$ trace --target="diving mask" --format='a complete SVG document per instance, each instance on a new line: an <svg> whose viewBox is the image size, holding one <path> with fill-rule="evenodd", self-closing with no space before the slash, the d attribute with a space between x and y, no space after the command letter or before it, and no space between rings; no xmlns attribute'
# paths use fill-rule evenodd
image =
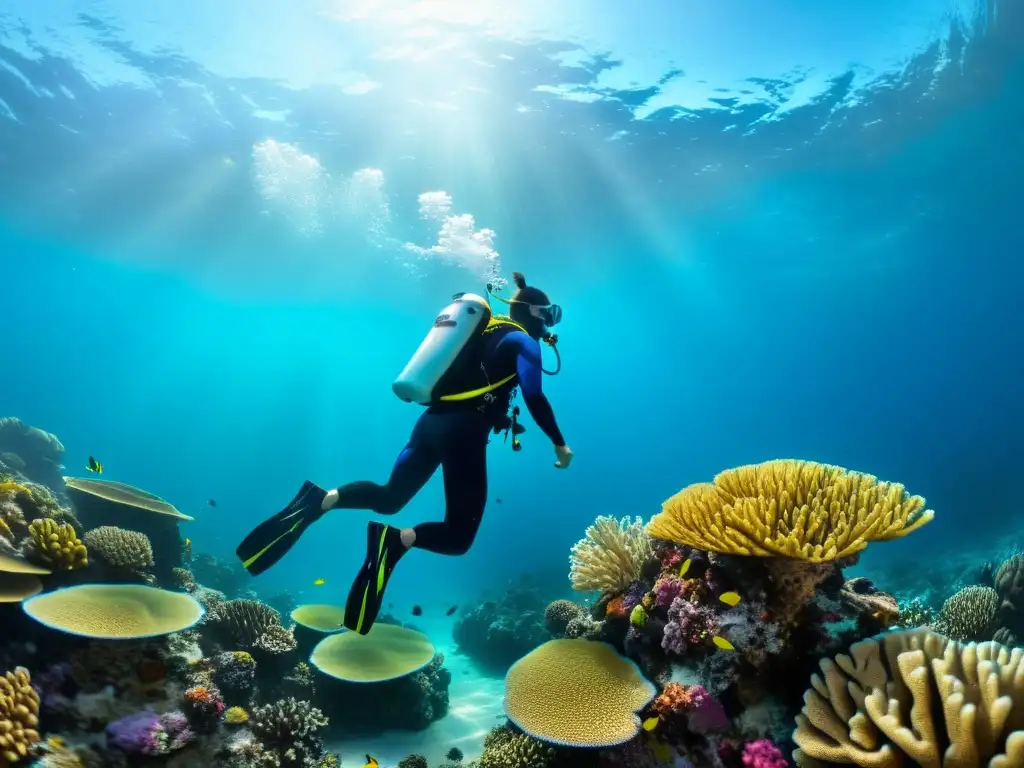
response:
<svg viewBox="0 0 1024 768"><path fill-rule="evenodd" d="M559 304L539 305L528 304L529 311L532 316L541 320L548 328L556 325L562 320L562 310Z"/></svg>

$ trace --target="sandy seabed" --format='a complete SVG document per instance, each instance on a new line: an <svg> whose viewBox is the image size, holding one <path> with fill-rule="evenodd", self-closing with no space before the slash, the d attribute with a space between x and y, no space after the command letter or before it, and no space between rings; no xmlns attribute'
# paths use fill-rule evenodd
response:
<svg viewBox="0 0 1024 768"><path fill-rule="evenodd" d="M411 753L422 754L431 766L437 766L444 762L448 750L456 746L463 752L465 761L477 760L482 752L484 738L491 729L504 721L503 706L504 682L501 678L482 677L465 656L456 653L454 648L438 648L445 656L445 666L452 674L450 689L450 707L447 715L420 732L394 731L371 737L357 737L327 744L327 749L339 753L343 766L364 766L367 753L379 761L381 768L394 768L400 759Z"/></svg>

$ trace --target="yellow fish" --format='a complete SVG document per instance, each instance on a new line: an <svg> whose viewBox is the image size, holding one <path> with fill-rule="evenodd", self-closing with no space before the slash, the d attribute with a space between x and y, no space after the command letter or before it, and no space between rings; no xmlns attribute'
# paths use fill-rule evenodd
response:
<svg viewBox="0 0 1024 768"><path fill-rule="evenodd" d="M379 763L375 758L368 754L365 754L366 762L363 768L379 768Z"/></svg>
<svg viewBox="0 0 1024 768"><path fill-rule="evenodd" d="M186 559L191 558L191 549L192 543L190 538L186 538L184 544L184 552Z"/></svg>
<svg viewBox="0 0 1024 768"><path fill-rule="evenodd" d="M652 739L651 742L652 750L656 759L660 762L664 763L669 761L673 755L673 749L660 740Z"/></svg>
<svg viewBox="0 0 1024 768"><path fill-rule="evenodd" d="M679 574L680 577L684 577L690 569L692 560L688 557L683 563L680 569Z"/></svg>
<svg viewBox="0 0 1024 768"><path fill-rule="evenodd" d="M661 719L657 716L652 716L643 721L642 727L645 731L650 732L654 730L657 726Z"/></svg>
<svg viewBox="0 0 1024 768"><path fill-rule="evenodd" d="M49 736L46 741L47 744L52 750L59 751L66 749L66 742L59 736Z"/></svg>
<svg viewBox="0 0 1024 768"><path fill-rule="evenodd" d="M736 649L731 642L724 638L716 635L712 639L714 644L720 649L728 651L732 651Z"/></svg>
<svg viewBox="0 0 1024 768"><path fill-rule="evenodd" d="M326 582L324 578L317 578L313 583L314 586L323 586Z"/></svg>
<svg viewBox="0 0 1024 768"><path fill-rule="evenodd" d="M741 597L736 591L728 591L719 596L720 601L730 606L735 606L741 602Z"/></svg>
<svg viewBox="0 0 1024 768"><path fill-rule="evenodd" d="M98 474L102 474L103 470L103 466L101 462L97 461L91 454L88 458L88 462L86 466L86 469L91 472Z"/></svg>

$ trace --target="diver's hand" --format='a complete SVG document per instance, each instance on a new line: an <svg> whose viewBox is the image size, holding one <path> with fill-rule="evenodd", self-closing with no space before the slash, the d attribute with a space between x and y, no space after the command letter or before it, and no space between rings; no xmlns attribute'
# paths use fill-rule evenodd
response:
<svg viewBox="0 0 1024 768"><path fill-rule="evenodd" d="M568 468L573 459L574 455L571 449L566 445L562 446L555 446L556 461L553 467L560 469L564 469Z"/></svg>
<svg viewBox="0 0 1024 768"><path fill-rule="evenodd" d="M339 494L337 489L332 489L327 492L321 504L321 509L325 512L333 509L339 498Z"/></svg>

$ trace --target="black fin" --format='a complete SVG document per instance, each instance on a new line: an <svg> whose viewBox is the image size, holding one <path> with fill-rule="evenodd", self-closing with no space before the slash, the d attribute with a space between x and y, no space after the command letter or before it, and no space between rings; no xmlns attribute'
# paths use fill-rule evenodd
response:
<svg viewBox="0 0 1024 768"><path fill-rule="evenodd" d="M236 549L236 554L248 572L255 576L267 570L279 561L290 549L308 526L322 515L321 506L327 492L310 481L306 481L289 504L277 514L262 523L246 536Z"/></svg>
<svg viewBox="0 0 1024 768"><path fill-rule="evenodd" d="M364 635L370 631L382 605L385 589L395 565L407 549L402 543L399 529L372 520L367 527L367 554L353 584L346 602L344 627Z"/></svg>

